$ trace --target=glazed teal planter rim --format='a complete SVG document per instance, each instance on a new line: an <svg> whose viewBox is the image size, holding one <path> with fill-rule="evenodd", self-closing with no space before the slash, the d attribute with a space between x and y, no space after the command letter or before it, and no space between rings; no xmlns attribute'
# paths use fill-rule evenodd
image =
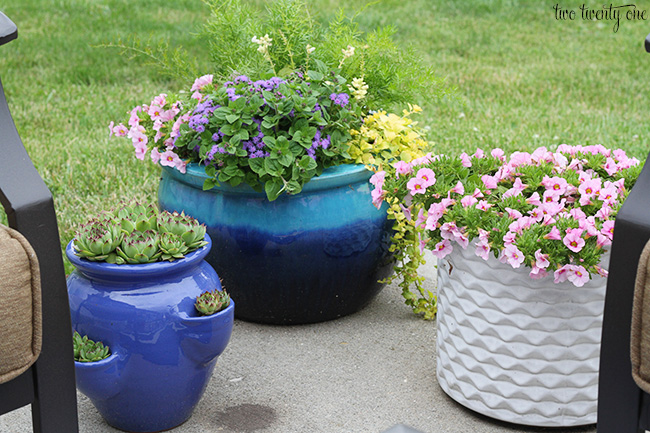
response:
<svg viewBox="0 0 650 433"><path fill-rule="evenodd" d="M316 176L309 180L303 187L301 193L306 193L329 189L365 180L369 180L373 173L361 164L343 164L326 168L320 176ZM178 181L201 189L205 180L209 178L205 171L205 166L198 163L191 163L187 165L185 174L172 167L161 166L167 175ZM254 190L248 185L244 183L237 186L232 186L226 183L222 182L211 189L224 193L249 195L263 197L267 195L263 192L258 192ZM285 193L278 198L286 197Z"/></svg>
<svg viewBox="0 0 650 433"><path fill-rule="evenodd" d="M208 244L188 254L182 259L177 259L173 261L161 261L152 263L138 264L112 264L101 261L95 262L80 257L75 254L73 244L74 238L67 244L65 252L68 258L78 271L90 276L99 277L140 279L172 273L188 268L205 259L213 245L210 236L206 233L204 239Z"/></svg>

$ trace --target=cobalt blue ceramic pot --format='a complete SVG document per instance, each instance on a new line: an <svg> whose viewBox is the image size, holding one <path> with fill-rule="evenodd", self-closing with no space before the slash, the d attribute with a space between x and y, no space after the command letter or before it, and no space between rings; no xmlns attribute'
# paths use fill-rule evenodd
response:
<svg viewBox="0 0 650 433"><path fill-rule="evenodd" d="M204 223L215 245L207 259L218 272L226 289L237 301L237 318L249 321L272 324L303 324L330 320L356 312L370 303L383 287L379 281L392 274L393 258L389 251L392 223L387 220L386 208L376 209L372 203L369 179L372 173L360 165L343 165L329 168L306 184L301 193L293 196L283 195L270 203L264 193L255 191L245 184L234 187L224 184L205 192L202 188L206 175L202 166L191 164L184 175L173 168L163 167L158 199L161 209L189 213Z"/></svg>
<svg viewBox="0 0 650 433"><path fill-rule="evenodd" d="M210 316L199 316L194 307L196 297L207 290L221 289L220 279L212 267L204 260L211 247L211 240L206 235L207 245L189 254L182 260L138 265L117 265L80 259L74 253L71 241L65 252L77 269L68 277L68 291L73 329L93 340L99 340L110 347L111 356L103 361L87 363L75 362L77 388L89 398L107 422L116 428L131 432L156 432L176 427L188 419L205 390L219 356L225 348L232 332L234 316L234 301L225 310Z"/></svg>

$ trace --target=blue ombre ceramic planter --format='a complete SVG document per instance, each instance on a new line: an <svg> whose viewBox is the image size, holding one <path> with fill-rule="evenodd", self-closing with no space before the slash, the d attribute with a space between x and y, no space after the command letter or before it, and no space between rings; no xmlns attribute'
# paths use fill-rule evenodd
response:
<svg viewBox="0 0 650 433"><path fill-rule="evenodd" d="M359 165L344 165L330 168L306 184L301 193L294 196L283 195L273 202L268 201L265 194L256 192L246 184L235 187L223 184L208 191L201 190L206 176L204 168L195 164L188 166L186 175L164 166L159 190L159 204L162 209L187 213L202 221L215 244L207 259L219 273L226 288L237 301L237 317L244 320L274 324L302 324L330 320L356 312L366 306L384 286L377 281L391 275L393 260L389 248L392 223L388 221L385 208L378 210L372 204L369 180L372 173Z"/></svg>
<svg viewBox="0 0 650 433"><path fill-rule="evenodd" d="M99 340L110 346L111 356L99 362L85 363L76 362L76 379L78 389L89 398L107 422L116 428L132 432L156 432L170 429L181 424L188 419L204 392L219 356L226 347L232 331L234 316L234 302L226 309L211 316L199 316L194 307L196 297L206 291L221 287L219 276L204 259L212 246L207 235L208 245L189 254L183 260L137 265L116 265L88 261L75 256L70 242L65 253L77 269L68 277L68 290L73 329L94 340Z"/></svg>

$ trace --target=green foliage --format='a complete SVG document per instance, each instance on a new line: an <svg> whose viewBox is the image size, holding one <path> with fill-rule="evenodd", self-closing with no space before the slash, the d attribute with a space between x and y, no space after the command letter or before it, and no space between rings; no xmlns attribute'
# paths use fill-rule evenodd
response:
<svg viewBox="0 0 650 433"><path fill-rule="evenodd" d="M215 289L214 291L207 291L203 293L196 298L195 307L198 312L203 315L211 315L223 310L230 305L230 297L225 290L219 290Z"/></svg>
<svg viewBox="0 0 650 433"><path fill-rule="evenodd" d="M87 335L82 337L76 330L73 335L73 342L74 360L80 362L92 362L99 361L106 358L110 355L109 346L104 346L102 342L90 340Z"/></svg>
<svg viewBox="0 0 650 433"><path fill-rule="evenodd" d="M109 212L104 211L82 224L73 241L73 247L77 256L93 261L103 261L114 264L143 264L164 260L171 261L184 258L184 255L206 245L205 236L206 228L195 219L182 213L164 211L160 213L154 205L143 205L135 201L121 202L118 207Z"/></svg>

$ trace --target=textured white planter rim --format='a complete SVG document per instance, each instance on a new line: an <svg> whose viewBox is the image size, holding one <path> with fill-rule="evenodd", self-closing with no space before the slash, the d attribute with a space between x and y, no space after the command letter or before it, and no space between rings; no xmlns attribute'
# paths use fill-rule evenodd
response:
<svg viewBox="0 0 650 433"><path fill-rule="evenodd" d="M533 280L528 275L530 268L513 269L510 265L501 263L491 255L487 262L477 257L471 245L464 251L457 245L451 254L438 261L437 376L441 388L453 399L472 410L499 420L525 425L551 427L568 427L596 423L600 346L606 279L596 276L580 289L569 282L554 285L552 276L541 280ZM607 267L608 257L604 257L603 266Z"/></svg>

